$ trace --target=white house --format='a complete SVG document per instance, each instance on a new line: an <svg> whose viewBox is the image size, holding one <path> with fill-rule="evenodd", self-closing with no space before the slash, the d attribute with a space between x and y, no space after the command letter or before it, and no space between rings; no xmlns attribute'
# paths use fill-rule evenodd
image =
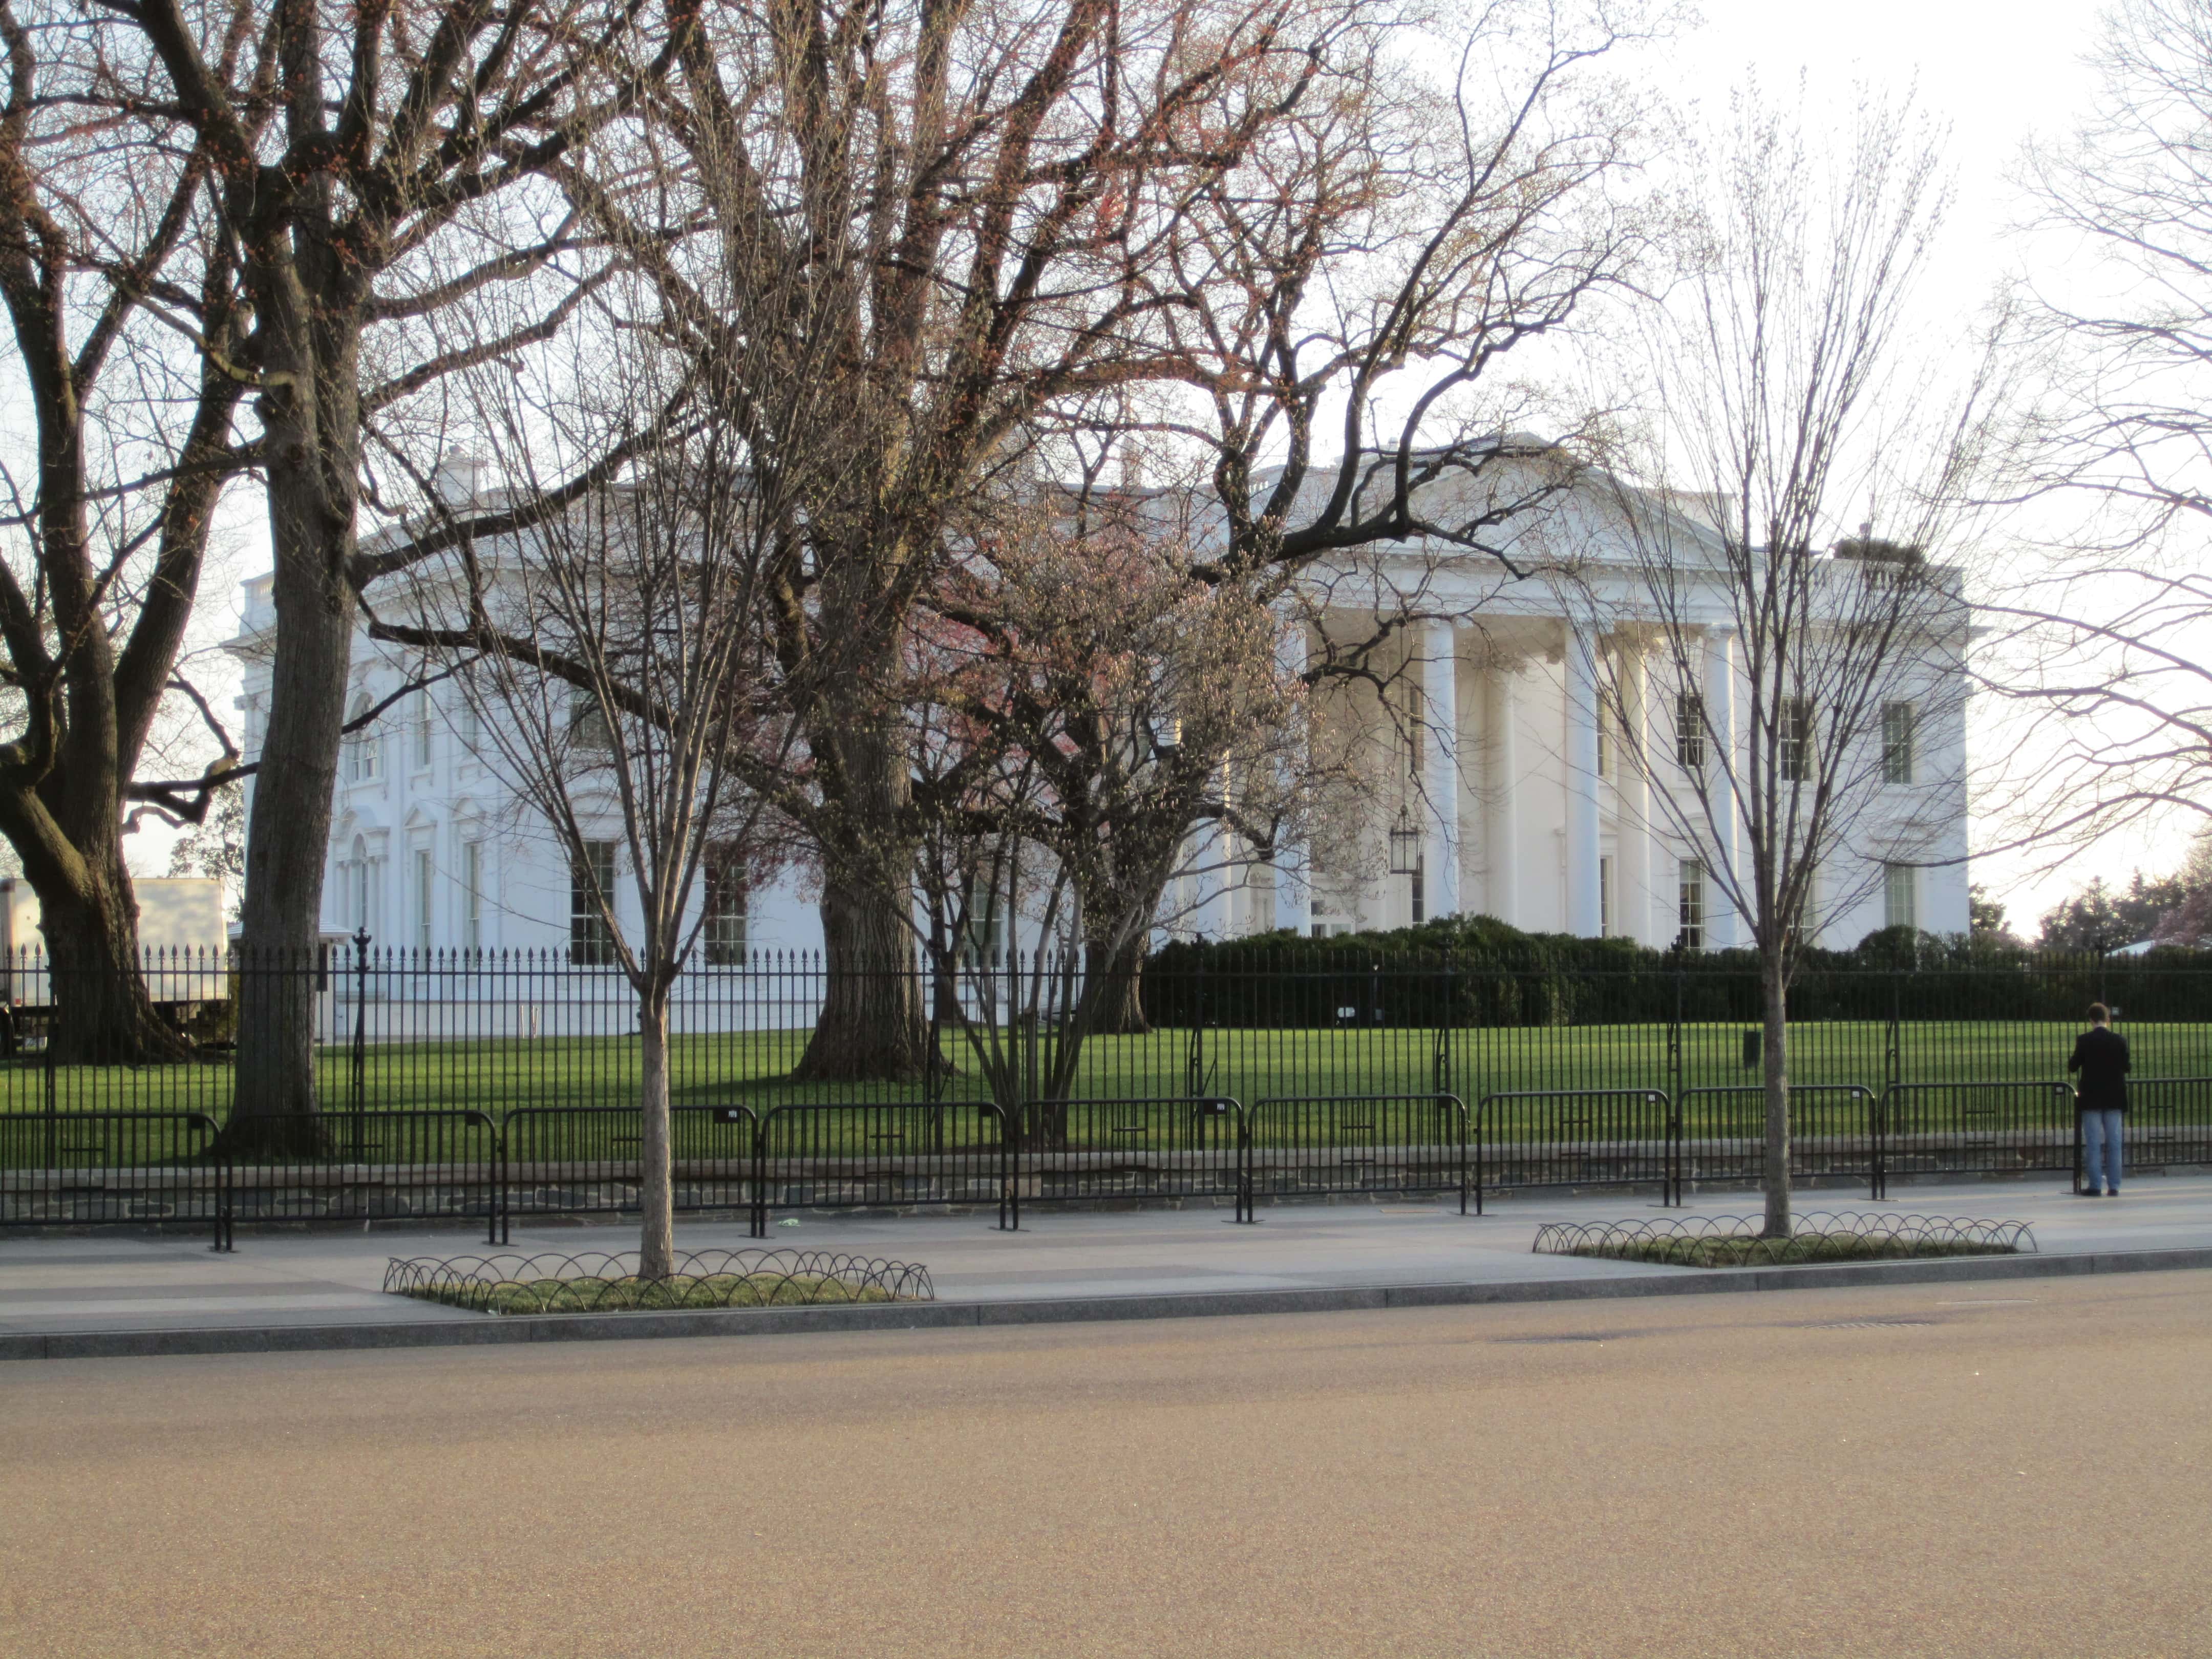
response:
<svg viewBox="0 0 2212 1659"><path fill-rule="evenodd" d="M1739 927L1702 865L1670 830L1642 773L1620 763L1621 734L1601 719L1600 665L1635 693L1645 746L1666 765L1697 759L1674 715L1700 698L1716 740L1741 741L1730 713L1744 705L1744 678L1722 591L1702 598L1693 574L1682 591L1699 653L1696 686L1674 686L1625 620L1634 615L1633 579L1605 514L1566 504L1516 532L1505 548L1551 571L1513 580L1497 557L1418 537L1334 561L1309 578L1320 628L1328 638L1366 638L1379 617L1429 617L1394 636L1401 717L1394 723L1365 692L1375 742L1417 731L1411 762L1419 787L1378 796L1364 833L1374 851L1348 875L1318 869L1296 848L1262 865L1200 836L1166 907L1176 929L1220 939L1281 928L1320 934L1396 927L1457 913L1487 913L1526 930L1717 947L1740 942ZM381 944L437 950L538 951L592 961L598 924L550 834L507 785L469 706L448 684L410 693L343 750L328 852L323 927L332 936L364 930ZM1887 924L1948 933L1968 928L1962 639L1936 642L1924 686L1885 707L1881 798L1837 869L1823 871L1815 907L1818 942L1840 948ZM708 959L819 949L821 927L802 878L789 877L756 892L709 884ZM269 696L270 577L247 581L242 628L228 646L243 661L244 750L257 753ZM349 713L367 712L406 683L404 652L356 638ZM597 844L614 860L617 835Z"/></svg>

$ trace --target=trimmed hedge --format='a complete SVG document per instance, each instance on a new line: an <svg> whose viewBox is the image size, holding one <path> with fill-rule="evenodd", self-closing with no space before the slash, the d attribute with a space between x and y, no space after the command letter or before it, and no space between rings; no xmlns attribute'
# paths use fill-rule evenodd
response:
<svg viewBox="0 0 2212 1659"><path fill-rule="evenodd" d="M1521 1026L1758 1020L1760 1008L1758 961L1753 951L1661 951L1623 939L1527 933L1486 915L1448 918L1408 928L1318 939L1285 931L1228 941L1174 941L1148 957L1140 988L1148 1020L1170 1026ZM1793 1021L1919 1019L2080 1021L2091 1000L2114 1002L2134 1020L2212 1020L2212 952L2166 948L2134 957L2039 952L1967 935L1940 937L1899 928L1874 933L1852 951L1808 951L1790 993Z"/></svg>

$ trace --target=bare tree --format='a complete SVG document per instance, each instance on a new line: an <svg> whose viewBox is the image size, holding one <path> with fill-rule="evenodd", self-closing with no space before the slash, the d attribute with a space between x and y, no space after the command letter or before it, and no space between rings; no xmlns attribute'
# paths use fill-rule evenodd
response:
<svg viewBox="0 0 2212 1659"><path fill-rule="evenodd" d="M191 134L236 247L249 324L238 341L200 338L210 363L251 390L275 566L273 682L249 831L243 941L265 969L246 975L232 1139L284 1143L315 1133L311 994L299 971L315 942L358 587L420 547L360 547L363 507L374 500L367 434L379 425L398 431L410 400L433 397L445 378L554 332L599 279L563 199L541 181L580 141L628 106L631 88L608 66L637 20L628 0L530 0L500 7L468 0L335 9L312 0L231 0L197 8L173 0L88 0L122 59L147 55L158 68L147 86L114 88L119 106L151 100ZM470 303L491 294L538 295L517 328L502 333L464 325Z"/></svg>
<svg viewBox="0 0 2212 1659"><path fill-rule="evenodd" d="M1934 862L1965 806L1959 763L1967 613L1960 573L1934 558L1980 430L1982 381L1954 403L1905 331L1905 303L1943 205L1935 151L1895 110L1863 104L1838 154L1813 152L1782 116L1747 98L1712 168L1718 191L1680 289L1644 334L1650 415L1647 438L1597 479L1610 511L1554 532L1589 536L1596 546L1560 579L1579 623L1570 647L1570 698L1592 753L1566 757L1579 775L1594 778L1600 708L1621 736L1616 750L1649 799L1648 820L1694 872L1711 911L1688 944L1741 943L1758 953L1763 1005L1766 1233L1790 1232L1788 990L1801 952L1825 918L1845 913L1876 888L1887 867ZM1884 534L1838 535L1863 513Z"/></svg>
<svg viewBox="0 0 2212 1659"><path fill-rule="evenodd" d="M221 364L248 326L234 241L214 208L209 156L185 125L143 97L126 110L118 83L139 92L149 67L143 53L103 57L94 28L50 17L28 25L0 0L0 39L9 75L0 123L0 295L12 327L14 386L31 418L34 453L0 456L0 675L10 693L12 737L0 750L0 823L37 895L61 1013L57 1051L76 1060L137 1063L177 1057L187 1044L156 1016L138 969L137 908L121 852L125 797L164 712L204 714L229 753L220 721L181 678L180 656L208 554L210 526L223 484L251 456L232 436L244 386ZM204 815L204 793L178 815Z"/></svg>
<svg viewBox="0 0 2212 1659"><path fill-rule="evenodd" d="M1594 139L1559 130L1538 144L1553 86L1619 37L1601 15L1577 22L1540 3L1487 8L1470 32L1483 44L1534 40L1534 66L1460 124L1449 87L1423 89L1448 115L1437 143L1407 141L1411 88L1384 86L1412 55L1397 9L1370 0L1066 0L1042 9L821 3L702 11L663 129L685 155L709 246L736 227L742 255L809 269L839 344L808 368L841 385L854 465L839 497L809 502L803 520L810 562L781 626L786 659L860 639L877 653L798 710L813 763L807 797L792 801L821 846L834 994L799 1071L809 1077L911 1074L925 1062L920 1011L896 976L842 974L842 964L901 953L920 836L901 684L915 610L947 567L949 529L970 498L1024 459L1057 410L1117 388L1190 382L1224 424L1217 475L1232 502L1228 566L1245 571L1408 531L1407 467L1360 496L1361 459L1346 461L1340 489L1287 527L1320 411L1348 398L1345 441L1364 454L1370 400L1405 362L1445 358L1408 429L1520 336L1556 325L1579 291L1612 268L1611 245L1559 237L1554 207L1620 159L1608 117ZM585 198L596 226L653 275L702 351L718 350L728 326L696 292L693 266L609 190ZM1341 306L1356 335L1313 334L1308 311L1346 247ZM1250 471L1279 443L1293 456L1279 487L1254 498ZM716 254L728 282L751 273Z"/></svg>
<svg viewBox="0 0 2212 1659"><path fill-rule="evenodd" d="M975 964L976 899L1008 915L1030 888L1042 891L1032 939L1060 968L1051 1054L1024 1073L1027 1096L1064 1099L1088 1036L1143 1029L1137 1000L1139 964L1170 878L1198 860L1209 880L1234 881L1297 828L1321 782L1310 773L1304 686L1279 649L1287 623L1236 588L1209 586L1188 575L1197 497L1188 489L1097 489L1095 466L1079 488L1050 484L1015 511L999 514L927 601L938 670L922 717L933 724L916 747L927 761L915 793L929 822L924 885L951 925L929 931L933 968L945 980ZM1198 825L1216 830L1205 849L1189 844Z"/></svg>
<svg viewBox="0 0 2212 1659"><path fill-rule="evenodd" d="M1297 637L1290 672L1340 726L1363 691L1402 756L1418 749L1421 629L1479 616L1485 597L1530 574L1510 550L1576 476L1570 457L1592 416L1506 382L1517 349L1572 327L1583 307L1629 281L1648 246L1650 217L1624 179L1651 138L1645 110L1603 79L1606 60L1647 25L1632 10L1537 4L1483 9L1454 36L1425 33L1419 59L1389 37L1362 36L1334 58L1295 119L1267 128L1168 228L1158 262L1145 273L1171 371L1060 415L1079 453L1085 428L1202 481L1188 532L1173 543L1182 575L1226 613L1274 617ZM1272 864L1276 880L1304 879L1287 854L1300 836L1237 821L1214 771L1175 770L1146 804L1146 836L1178 836L1207 824L1210 851ZM1312 746L1325 721L1307 721L1287 775L1327 788L1349 776L1350 752ZM1303 809L1338 842L1353 842L1310 788ZM1158 888L1127 902L1149 921L1163 896ZM1516 435L1524 419L1554 424L1547 441ZM1173 865L1136 861L1162 880ZM1427 779L1393 780L1419 795Z"/></svg>
<svg viewBox="0 0 2212 1659"><path fill-rule="evenodd" d="M2021 763L1995 769L1984 793L2019 842L2040 843L2058 860L2100 832L2148 817L2212 813L2212 583L2204 572L2212 502L2212 175L2205 168L2205 131L2212 118L2212 14L2189 0L2124 0L2105 15L2099 33L2101 89L2094 113L2068 142L2030 155L2026 181L2041 212L2033 229L2094 256L2069 261L2072 287L2053 269L2026 286L2009 322L2014 346L2032 352L2046 390L2022 432L2000 493L2036 526L2009 581L1982 607L1994 634L1983 651L1985 684L2014 705L1999 749Z"/></svg>
<svg viewBox="0 0 2212 1659"><path fill-rule="evenodd" d="M789 746L788 687L777 668L769 621L782 577L794 491L810 460L757 456L728 410L726 389L652 342L650 327L624 326L565 364L550 396L507 395L498 429L526 497L553 489L611 452L635 457L621 476L522 530L489 538L466 534L447 555L412 566L401 597L366 596L374 637L427 652L453 667L513 791L542 823L599 918L582 957L622 969L637 998L641 1040L641 1274L659 1278L672 1270L669 1011L673 990L711 908L697 902L702 884L749 878L761 853L768 799L742 783L749 769L775 772ZM824 388L794 377L780 395L835 420ZM640 918L634 932L621 922L625 880ZM807 424L789 408L778 412L785 431ZM617 846L619 870L607 867L597 849Z"/></svg>

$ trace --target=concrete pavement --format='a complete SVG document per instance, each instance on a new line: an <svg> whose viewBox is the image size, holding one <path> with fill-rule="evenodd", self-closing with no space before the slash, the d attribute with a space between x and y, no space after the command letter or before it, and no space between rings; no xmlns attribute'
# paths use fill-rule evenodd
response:
<svg viewBox="0 0 2212 1659"><path fill-rule="evenodd" d="M2212 1650L2212 1272L2118 1278L1158 1323L796 1337L772 1343L659 1343L59 1362L0 1373L0 1650L14 1659L173 1655L483 1659L1085 1659L1174 1654L1650 1659L2191 1659Z"/></svg>
<svg viewBox="0 0 2212 1659"><path fill-rule="evenodd" d="M1710 1279L1701 1271L1529 1254L1536 1227L1547 1221L1756 1213L1753 1194L1702 1194L1676 1212L1626 1194L1493 1199L1489 1215L1462 1218L1454 1204L1429 1200L1262 1206L1257 1225L1233 1225L1229 1208L1062 1212L1030 1209L1018 1234L997 1231L988 1214L803 1215L798 1226L774 1226L768 1245L823 1249L919 1261L930 1267L940 1302L960 1304L1312 1291L1364 1286L1557 1286L1565 1294L1637 1280ZM482 1253L489 1248L466 1231L376 1230L240 1234L235 1254L216 1255L198 1237L17 1234L0 1237L0 1340L38 1334L483 1322L484 1316L383 1295L379 1287L389 1256ZM2141 1178L2117 1201L2073 1199L2055 1180L1908 1188L1880 1205L1843 1191L1801 1194L1799 1210L1858 1210L2029 1220L2045 1255L2212 1249L2212 1177ZM629 1249L635 1233L622 1224L518 1228L507 1250L564 1253ZM679 1224L679 1247L756 1248L739 1224Z"/></svg>

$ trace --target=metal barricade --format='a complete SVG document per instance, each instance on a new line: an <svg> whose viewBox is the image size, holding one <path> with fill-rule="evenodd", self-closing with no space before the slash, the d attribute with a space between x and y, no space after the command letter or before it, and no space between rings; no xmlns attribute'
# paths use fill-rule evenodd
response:
<svg viewBox="0 0 2212 1659"><path fill-rule="evenodd" d="M1476 1139L1476 1182L1479 1188L1660 1185L1663 1205L1680 1203L1680 1121L1664 1090L1504 1091L1483 1097Z"/></svg>
<svg viewBox="0 0 2212 1659"><path fill-rule="evenodd" d="M1271 1097L1254 1102L1247 1119L1248 1207L1261 1193L1282 1196L1457 1191L1464 1215L1472 1193L1480 1214L1481 1194L1470 1179L1468 1109L1457 1095L1441 1093Z"/></svg>
<svg viewBox="0 0 2212 1659"><path fill-rule="evenodd" d="M225 1194L219 1225L227 1248L236 1222L419 1220L483 1217L488 1243L499 1242L504 1165L500 1126L488 1113L471 1109L348 1111L326 1115L316 1123L317 1143L310 1150L226 1151Z"/></svg>
<svg viewBox="0 0 2212 1659"><path fill-rule="evenodd" d="M35 1113L0 1115L0 1227L137 1225L189 1219L206 1221L213 1230L215 1249L227 1248L223 1223L225 1165L208 1154L218 1128L212 1116L198 1111Z"/></svg>
<svg viewBox="0 0 2212 1659"><path fill-rule="evenodd" d="M514 1217L635 1212L639 1209L641 1113L636 1106L520 1109L503 1120L504 1168L501 1179L501 1242L508 1240ZM671 1108L672 1206L676 1213L753 1212L758 1116L744 1105L677 1105Z"/></svg>
<svg viewBox="0 0 2212 1659"><path fill-rule="evenodd" d="M1692 1087L1680 1092L1676 1115L1680 1126L1677 1191L1690 1180L1759 1186L1765 1180L1765 1088L1761 1085ZM1863 1085L1791 1085L1789 1088L1790 1108L1790 1174L1793 1185L1839 1176L1874 1182L1876 1163L1876 1096Z"/></svg>
<svg viewBox="0 0 2212 1659"><path fill-rule="evenodd" d="M1171 1097L1127 1099L1091 1098L1030 1102L1022 1109L1023 1132L1016 1179L1024 1196L1035 1199L1168 1198L1233 1198L1238 1221L1249 1220L1249 1177L1245 1161L1247 1127L1244 1111L1232 1097Z"/></svg>
<svg viewBox="0 0 2212 1659"><path fill-rule="evenodd" d="M2078 1182L2077 1129L2072 1087L2064 1082L1972 1081L1890 1084L1876 1111L1873 1196L1886 1197L1888 1177L1893 1173L1958 1174L2073 1171Z"/></svg>
<svg viewBox="0 0 2212 1659"><path fill-rule="evenodd" d="M753 1237L764 1237L770 1208L861 1208L996 1203L1001 1229L1019 1228L1019 1191L1015 1177L1016 1138L1002 1109L991 1101L902 1103L805 1103L775 1105L760 1117L754 1177Z"/></svg>
<svg viewBox="0 0 2212 1659"><path fill-rule="evenodd" d="M2154 1169L2212 1165L2212 1077L2130 1078L2123 1152L2124 1169Z"/></svg>

